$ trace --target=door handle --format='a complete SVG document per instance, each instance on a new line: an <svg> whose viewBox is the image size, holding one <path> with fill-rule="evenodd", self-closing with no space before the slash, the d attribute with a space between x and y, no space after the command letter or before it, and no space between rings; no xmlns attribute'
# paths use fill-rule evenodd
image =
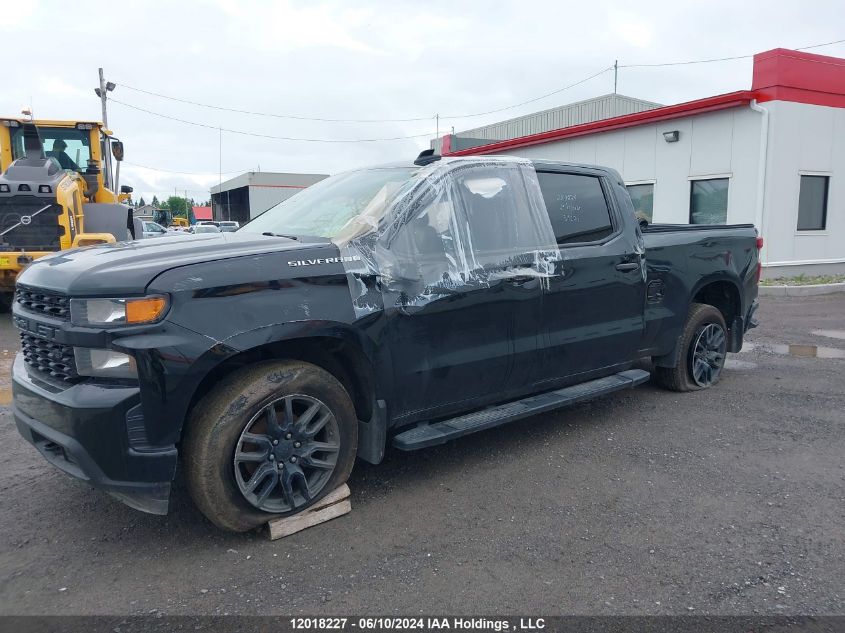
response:
<svg viewBox="0 0 845 633"><path fill-rule="evenodd" d="M639 269L639 264L635 262L626 262L624 263L620 263L616 265L616 270L623 272L631 272Z"/></svg>

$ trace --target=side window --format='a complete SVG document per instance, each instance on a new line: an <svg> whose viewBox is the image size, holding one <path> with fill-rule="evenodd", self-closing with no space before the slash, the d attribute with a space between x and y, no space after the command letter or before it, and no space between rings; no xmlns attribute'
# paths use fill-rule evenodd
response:
<svg viewBox="0 0 845 633"><path fill-rule="evenodd" d="M729 178L720 178L716 179L703 179L691 181L690 208L690 224L726 224L727 218Z"/></svg>
<svg viewBox="0 0 845 633"><path fill-rule="evenodd" d="M797 230L825 230L828 201L829 181L829 176L801 175L800 181L799 204Z"/></svg>
<svg viewBox="0 0 845 633"><path fill-rule="evenodd" d="M493 267L500 266L513 256L536 250L540 247L534 219L529 211L530 205L519 171L511 169L484 169L474 168L457 177L456 181L459 197L463 207L466 229L465 241L470 245L469 249L477 267Z"/></svg>
<svg viewBox="0 0 845 633"><path fill-rule="evenodd" d="M538 172L537 176L555 236L558 244L565 244L591 242L603 239L614 232L610 213L599 178L593 176L547 172Z"/></svg>
<svg viewBox="0 0 845 633"><path fill-rule="evenodd" d="M386 259L390 264L389 276L409 280L415 280L426 284L439 282L452 277L459 269L459 261L457 243L455 236L455 210L451 197L442 195L430 188L423 195L419 204L406 224L401 227L389 246Z"/></svg>
<svg viewBox="0 0 845 633"><path fill-rule="evenodd" d="M647 183L645 184L627 185L626 187L629 194L635 211L635 215L638 220L645 220L650 223L652 222L653 214L654 188L654 184Z"/></svg>

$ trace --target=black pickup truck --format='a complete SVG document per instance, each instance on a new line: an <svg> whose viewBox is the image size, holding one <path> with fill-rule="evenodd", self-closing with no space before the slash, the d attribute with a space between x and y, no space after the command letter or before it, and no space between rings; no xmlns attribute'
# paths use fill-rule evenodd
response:
<svg viewBox="0 0 845 633"><path fill-rule="evenodd" d="M632 366L650 356L656 382L677 391L707 388L718 381L727 353L739 351L747 328L754 327L761 241L753 226L640 226L620 176L612 169L505 157L442 158L423 154L416 161L348 172L329 178L270 209L234 233L166 237L65 251L37 260L19 278L12 314L22 341L13 369L14 415L20 432L54 465L144 511L165 514L179 459L194 502L211 521L228 530L245 531L275 516L297 513L346 480L357 458L378 464L388 443L401 450L415 450L529 416L645 382L650 373Z"/></svg>

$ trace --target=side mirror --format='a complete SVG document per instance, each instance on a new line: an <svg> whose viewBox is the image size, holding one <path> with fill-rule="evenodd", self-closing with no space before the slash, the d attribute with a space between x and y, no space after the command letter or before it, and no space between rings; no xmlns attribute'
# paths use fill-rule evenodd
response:
<svg viewBox="0 0 845 633"><path fill-rule="evenodd" d="M124 157L124 147L122 141L113 141L111 145L113 157L118 161L122 161Z"/></svg>
<svg viewBox="0 0 845 633"><path fill-rule="evenodd" d="M120 188L120 193L126 194L130 194L134 191L133 187L126 185L122 185Z"/></svg>

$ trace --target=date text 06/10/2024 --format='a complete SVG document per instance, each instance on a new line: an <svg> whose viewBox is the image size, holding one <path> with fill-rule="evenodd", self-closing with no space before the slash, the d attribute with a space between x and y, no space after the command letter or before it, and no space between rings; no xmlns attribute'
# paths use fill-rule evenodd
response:
<svg viewBox="0 0 845 633"><path fill-rule="evenodd" d="M494 619L475 617L374 617L351 618L339 617L296 617L289 620L293 630L342 630L347 629L370 630L416 630L421 631L444 630L475 631L539 631L545 629L545 620L541 618L517 618L512 621L508 618Z"/></svg>

